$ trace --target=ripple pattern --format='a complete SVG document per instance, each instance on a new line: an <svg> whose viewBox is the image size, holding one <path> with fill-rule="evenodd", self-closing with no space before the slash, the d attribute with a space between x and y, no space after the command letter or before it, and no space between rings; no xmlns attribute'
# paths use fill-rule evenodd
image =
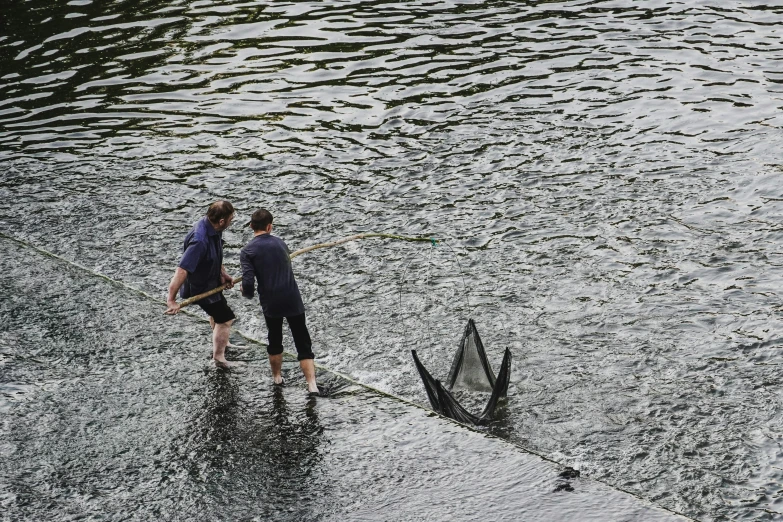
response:
<svg viewBox="0 0 783 522"><path fill-rule="evenodd" d="M6 10L9 22L0 37L0 194L8 203L0 213L2 230L123 281L162 295L178 257L181 238L213 199L230 198L244 215L261 204L275 212L277 230L293 249L359 232L380 231L446 238L447 249L377 242L312 253L295 261L321 363L394 393L426 404L407 351L414 346L435 375L445 374L465 319L474 317L494 362L508 345L516 356L507 414L492 430L496 433L664 506L704 520L771 520L781 516L780 295L783 247L781 194L781 73L783 5L766 2L575 1L477 2L387 2L139 1L131 5L80 0L56 4L34 0ZM261 338L264 331L255 306L234 298L243 328ZM227 265L237 271L239 250L250 234L237 228L228 233Z"/></svg>

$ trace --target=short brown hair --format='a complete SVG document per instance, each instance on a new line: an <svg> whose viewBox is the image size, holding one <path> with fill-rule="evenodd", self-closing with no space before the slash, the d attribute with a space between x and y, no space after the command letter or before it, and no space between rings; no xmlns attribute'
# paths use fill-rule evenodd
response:
<svg viewBox="0 0 783 522"><path fill-rule="evenodd" d="M206 215L211 223L216 224L220 222L220 220L230 218L235 212L233 205L229 201L223 200L219 200L210 205Z"/></svg>
<svg viewBox="0 0 783 522"><path fill-rule="evenodd" d="M250 227L255 231L265 230L273 221L273 216L267 209L261 208L253 212L250 222Z"/></svg>

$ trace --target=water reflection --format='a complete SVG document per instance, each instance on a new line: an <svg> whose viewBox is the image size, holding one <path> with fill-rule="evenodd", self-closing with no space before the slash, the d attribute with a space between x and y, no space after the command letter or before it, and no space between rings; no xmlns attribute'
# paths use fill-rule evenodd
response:
<svg viewBox="0 0 783 522"><path fill-rule="evenodd" d="M325 442L315 399L291 400L285 396L297 392L280 388L255 390L252 383L242 381L230 372L209 370L205 374L205 396L201 409L190 422L187 430L190 434L182 453L190 481L196 484L195 513L209 513L221 518L229 518L235 514L246 513L248 504L254 506L254 515L262 520L282 517L287 520L316 520L320 515L311 511L324 509L314 504L317 499L313 491L322 496L329 485L320 481L323 446ZM230 499L243 498L243 504L235 505Z"/></svg>
<svg viewBox="0 0 783 522"><path fill-rule="evenodd" d="M224 465L223 461L226 457L230 458L238 449L236 435L241 426L240 421L242 414L239 410L239 384L236 379L231 376L229 372L206 370L205 375L207 388L204 400L202 415L196 419L193 428L194 440L201 443L197 450L200 457L210 468L222 469Z"/></svg>
<svg viewBox="0 0 783 522"><path fill-rule="evenodd" d="M279 485L283 491L297 491L303 493L312 480L322 459L319 447L323 445L322 435L324 430L319 421L316 399L311 397L307 398L302 412L295 413L286 401L284 390L275 387L273 394L271 415L275 429L268 446L271 455L277 464L276 471L272 476L272 482ZM292 497L291 502L298 498L308 498L304 495ZM292 486L285 486L289 481Z"/></svg>

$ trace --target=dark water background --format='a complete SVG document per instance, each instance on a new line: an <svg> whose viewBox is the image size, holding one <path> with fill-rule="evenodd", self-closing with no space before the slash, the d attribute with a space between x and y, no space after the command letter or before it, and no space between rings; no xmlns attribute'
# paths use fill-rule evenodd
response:
<svg viewBox="0 0 783 522"><path fill-rule="evenodd" d="M262 204L276 215L276 231L294 249L359 232L377 231L445 238L439 247L373 240L303 255L295 262L320 363L404 399L427 403L408 351L415 347L434 376L444 378L465 320L473 316L496 367L506 346L516 356L505 414L493 433L658 504L703 520L771 520L781 516L780 301L782 248L781 125L783 4L757 1L537 2L110 2L33 0L6 4L0 18L0 230L161 298L177 261L182 237L213 199L228 198L245 214ZM89 289L58 285L60 296L79 295L73 314L46 313L44 333L10 317L34 307L64 266L55 263L48 272L17 271L2 298L4 409L42 414L19 432L33 441L47 438L37 427L59 417L39 402L60 384L36 378L41 369L20 354L20 347L47 346L39 362L61 379L73 368L114 368L78 351L79 333L91 320ZM116 290L90 328L101 329L107 320L123 326L99 332L112 349L143 345L149 350L128 356L129 376L70 383L66 410L79 408L78 390L107 397L122 386L148 386L149 366L159 367L177 345L181 368L160 383L202 401L209 386L246 389L267 378L262 356L254 354L240 383L192 373L210 347L203 325L182 318L157 319L155 304ZM265 336L255 305L228 295L241 318L236 327L254 337ZM250 236L237 226L228 232L227 267L236 273L239 249ZM38 263L6 241L4 248L17 263ZM8 450L11 464L23 469L30 456ZM162 408L162 393L134 408ZM341 408L339 417L373 409L360 405ZM101 287L84 273L71 284ZM290 413L308 424L306 404ZM328 412L316 411L323 426L335 421ZM219 464L200 459L197 470Z"/></svg>

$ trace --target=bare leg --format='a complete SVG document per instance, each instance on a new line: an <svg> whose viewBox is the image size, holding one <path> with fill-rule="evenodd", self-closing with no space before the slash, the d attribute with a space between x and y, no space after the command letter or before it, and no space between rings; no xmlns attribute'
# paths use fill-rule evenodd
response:
<svg viewBox="0 0 783 522"><path fill-rule="evenodd" d="M230 332L230 328L233 321L232 320L225 323L215 324L213 330L213 360L218 367L226 367L231 366L225 358L225 350L228 343Z"/></svg>
<svg viewBox="0 0 783 522"><path fill-rule="evenodd" d="M238 349L246 348L246 346L242 345L236 345L229 342L227 342L226 347L229 348L240 348ZM215 323L213 318L209 316L210 326L213 331L214 331L216 323Z"/></svg>
<svg viewBox="0 0 783 522"><path fill-rule="evenodd" d="M282 353L275 355L268 355L273 377L273 382L276 384L280 384L284 381L281 374L283 355Z"/></svg>
<svg viewBox="0 0 783 522"><path fill-rule="evenodd" d="M319 391L316 383L315 368L313 359L304 359L300 361L300 367L304 375L308 385L308 392L318 393Z"/></svg>

